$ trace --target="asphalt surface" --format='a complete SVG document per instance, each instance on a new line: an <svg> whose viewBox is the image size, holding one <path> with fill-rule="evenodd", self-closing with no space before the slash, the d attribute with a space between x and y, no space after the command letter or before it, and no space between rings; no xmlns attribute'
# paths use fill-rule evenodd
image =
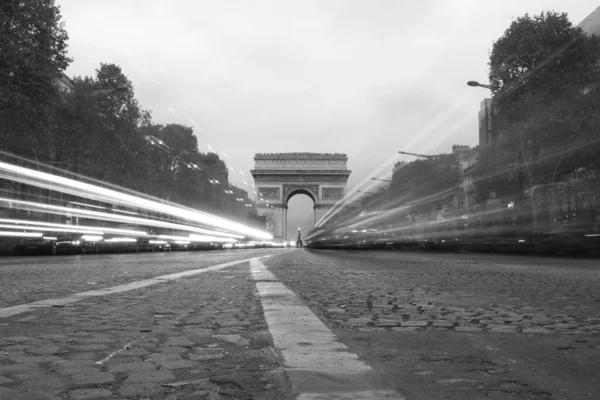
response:
<svg viewBox="0 0 600 400"><path fill-rule="evenodd" d="M293 399L282 350L274 345L257 286L284 283L336 336L339 341L381 377L386 385L407 399L599 399L600 395L600 266L598 260L498 255L368 251L324 251L274 249L41 257L0 258L0 309L51 299L75 298L79 293L118 287L122 291L77 298L77 302L51 303L0 320L0 399L170 399ZM220 267L223 263L265 256L262 260L277 282L263 283L252 275L249 261ZM196 273L162 281L161 276L192 270ZM298 347L310 355L309 338ZM140 281L151 282L150 286L135 288Z"/></svg>
<svg viewBox="0 0 600 400"><path fill-rule="evenodd" d="M600 399L600 263L596 260L475 254L425 253L370 251L306 251L294 252L264 261L266 266L288 287L301 297L347 346L376 370L397 390L410 399Z"/></svg>

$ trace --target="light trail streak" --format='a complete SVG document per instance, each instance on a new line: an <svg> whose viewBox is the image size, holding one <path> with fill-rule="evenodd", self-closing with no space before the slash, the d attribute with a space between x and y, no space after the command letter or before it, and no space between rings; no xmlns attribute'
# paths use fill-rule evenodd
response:
<svg viewBox="0 0 600 400"><path fill-rule="evenodd" d="M0 219L0 223L12 223L16 225L15 228L18 228L19 224L36 225L44 227L40 229L45 230L45 227L53 228L57 228L57 230L64 228L71 228L74 226L72 225L34 221L15 219ZM128 235L139 236L143 236L147 234L146 232L142 231L129 230L125 229L103 227L97 226L77 226L78 229L89 231L100 231L108 233L124 234Z"/></svg>
<svg viewBox="0 0 600 400"><path fill-rule="evenodd" d="M190 235L189 240L193 241L204 242L228 242L232 243L237 241L236 240L232 238L225 238L212 236L200 235L192 235L194 234Z"/></svg>
<svg viewBox="0 0 600 400"><path fill-rule="evenodd" d="M43 236L43 233L35 232L18 232L4 231L0 231L0 237L4 236L5 237L31 237L38 238Z"/></svg>
<svg viewBox="0 0 600 400"><path fill-rule="evenodd" d="M86 196L95 200L118 204L128 207L141 208L175 216L183 219L220 228L227 231L263 239L272 239L272 235L234 222L199 211L194 212L186 209L138 197L67 178L62 177L17 166L6 163L0 161L0 170L8 172L10 174L0 174L1 177L32 185L39 186L51 190L59 191L77 196Z"/></svg>
<svg viewBox="0 0 600 400"><path fill-rule="evenodd" d="M145 219L136 217L131 217L89 210L73 209L68 207L58 206L4 198L0 198L0 202L3 202L22 205L24 209L32 208L37 211L60 215L64 215L67 213L84 218L90 218L114 222L125 223L132 223L138 225L167 228L177 230L234 238L244 238L244 236L234 234L230 234L218 231L213 231L201 228L156 220Z"/></svg>
<svg viewBox="0 0 600 400"><path fill-rule="evenodd" d="M88 230L84 229L70 228L60 228L49 230L51 229L45 229L45 227L32 225L34 226L19 225L0 224L0 228L9 229L29 230L40 231L62 232L69 233L89 233L93 234L102 235L103 233L102 231Z"/></svg>

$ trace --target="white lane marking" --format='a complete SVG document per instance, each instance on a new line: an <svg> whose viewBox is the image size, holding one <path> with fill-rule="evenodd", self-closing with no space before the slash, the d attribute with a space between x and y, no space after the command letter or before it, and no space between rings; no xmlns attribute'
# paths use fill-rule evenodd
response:
<svg viewBox="0 0 600 400"><path fill-rule="evenodd" d="M284 358L285 368L294 391L300 400L343 400L370 400L389 399L400 400L404 398L391 389L373 369L360 360L356 354L350 352L347 346L339 342L337 338L302 301L270 272L259 259L250 260L250 267L260 295L266 320L275 345Z"/></svg>
<svg viewBox="0 0 600 400"><path fill-rule="evenodd" d="M247 262L257 258L249 258L247 259L237 260L200 269L191 270L159 276L154 278L132 282L127 284L110 287L102 289L77 293L64 298L50 299L42 300L10 307L0 308L0 318L6 318L15 315L35 310L41 308L45 308L57 306L62 306L80 301L88 297L101 296L129 291L157 284L207 272L216 271L237 264ZM264 256L258 258L265 258L270 256Z"/></svg>

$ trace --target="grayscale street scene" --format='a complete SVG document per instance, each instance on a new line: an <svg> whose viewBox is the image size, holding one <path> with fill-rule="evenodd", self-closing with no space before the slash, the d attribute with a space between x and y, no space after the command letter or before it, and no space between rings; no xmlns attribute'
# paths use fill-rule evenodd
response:
<svg viewBox="0 0 600 400"><path fill-rule="evenodd" d="M600 6L591 0L483 3L467 0L412 2L353 0L257 1L7 0L0 2L0 400L600 400Z"/></svg>

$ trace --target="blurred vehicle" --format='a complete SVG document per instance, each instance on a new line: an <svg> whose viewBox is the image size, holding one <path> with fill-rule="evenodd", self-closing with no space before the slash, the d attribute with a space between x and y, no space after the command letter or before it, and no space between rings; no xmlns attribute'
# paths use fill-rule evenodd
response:
<svg viewBox="0 0 600 400"><path fill-rule="evenodd" d="M112 253L127 252L125 253L137 252L139 251L138 240L134 238L125 237L117 236L113 236L104 239L105 244L102 249L103 251Z"/></svg>
<svg viewBox="0 0 600 400"><path fill-rule="evenodd" d="M18 245L14 247L13 252L14 254L23 255L29 254L46 255L56 255L57 251L56 238L41 237L39 238L30 238L22 239Z"/></svg>
<svg viewBox="0 0 600 400"><path fill-rule="evenodd" d="M22 242L22 238L12 237L0 237L0 255L9 255L13 253L14 248Z"/></svg>
<svg viewBox="0 0 600 400"><path fill-rule="evenodd" d="M174 241L170 243L171 250L174 251L188 251L191 243L188 241Z"/></svg>
<svg viewBox="0 0 600 400"><path fill-rule="evenodd" d="M100 252L100 248L104 245L102 236L90 235L72 235L68 236L61 236L56 240L57 254L81 254L90 253L97 254Z"/></svg>
<svg viewBox="0 0 600 400"><path fill-rule="evenodd" d="M144 238L137 241L137 251L162 252L171 250L171 245L167 241L163 240L157 240Z"/></svg>

